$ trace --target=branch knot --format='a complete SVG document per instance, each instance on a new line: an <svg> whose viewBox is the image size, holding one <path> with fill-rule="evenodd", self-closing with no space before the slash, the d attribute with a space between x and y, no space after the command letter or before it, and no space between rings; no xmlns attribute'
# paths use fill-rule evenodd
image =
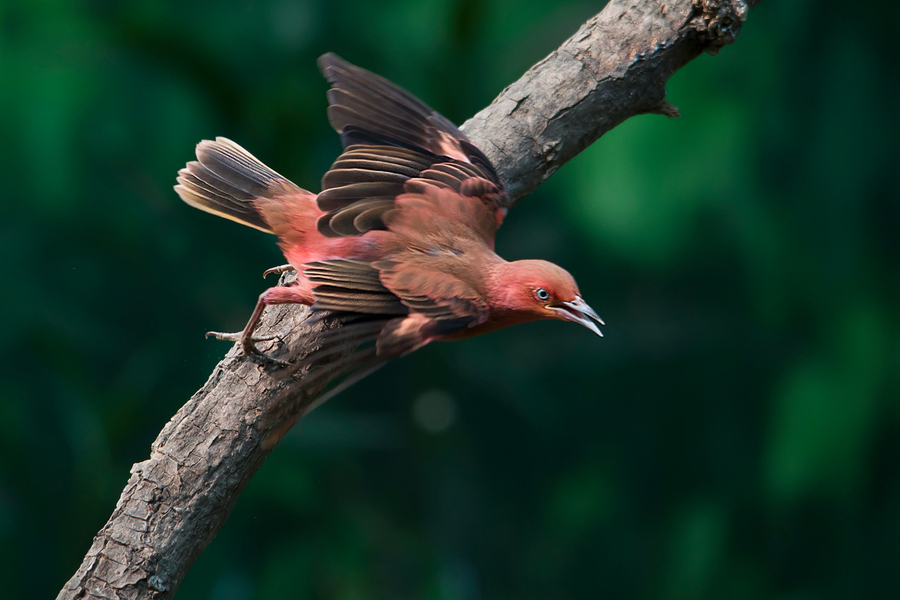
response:
<svg viewBox="0 0 900 600"><path fill-rule="evenodd" d="M692 12L689 18L689 24L699 35L701 40L706 46L705 51L711 55L715 55L723 46L733 43L746 18L749 8L746 0L692 0Z"/></svg>

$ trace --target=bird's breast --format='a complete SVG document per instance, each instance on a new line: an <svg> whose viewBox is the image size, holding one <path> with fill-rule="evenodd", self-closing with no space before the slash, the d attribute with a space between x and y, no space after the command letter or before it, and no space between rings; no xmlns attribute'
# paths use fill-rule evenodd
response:
<svg viewBox="0 0 900 600"><path fill-rule="evenodd" d="M531 321L538 320L540 316L530 313L511 311L504 311L502 312L492 312L488 319L482 323L455 333L450 334L441 338L441 341L455 341L469 338L488 333L511 326Z"/></svg>

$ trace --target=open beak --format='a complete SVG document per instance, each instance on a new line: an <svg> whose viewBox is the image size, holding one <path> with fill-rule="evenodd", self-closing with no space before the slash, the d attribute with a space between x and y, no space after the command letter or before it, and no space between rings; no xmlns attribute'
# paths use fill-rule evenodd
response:
<svg viewBox="0 0 900 600"><path fill-rule="evenodd" d="M572 301L556 303L547 307L556 312L559 318L572 321L581 324L595 333L602 338L604 336L597 325L605 325L603 321L599 316L579 295Z"/></svg>

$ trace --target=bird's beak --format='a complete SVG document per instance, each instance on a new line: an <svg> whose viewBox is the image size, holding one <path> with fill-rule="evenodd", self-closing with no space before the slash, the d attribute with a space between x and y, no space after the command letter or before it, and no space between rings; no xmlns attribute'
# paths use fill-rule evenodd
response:
<svg viewBox="0 0 900 600"><path fill-rule="evenodd" d="M572 321L581 324L595 333L602 338L604 336L597 325L606 325L599 316L579 295L574 300L566 302L555 303L546 307L558 313L558 318Z"/></svg>

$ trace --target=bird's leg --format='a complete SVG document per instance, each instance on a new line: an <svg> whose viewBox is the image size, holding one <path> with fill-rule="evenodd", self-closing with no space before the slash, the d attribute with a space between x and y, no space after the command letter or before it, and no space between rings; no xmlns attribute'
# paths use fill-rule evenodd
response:
<svg viewBox="0 0 900 600"><path fill-rule="evenodd" d="M295 270L294 266L290 264L286 264L278 266L266 270L263 274L263 278L266 278L270 274L281 274L285 272Z"/></svg>
<svg viewBox="0 0 900 600"><path fill-rule="evenodd" d="M278 286L270 288L261 294L254 310L244 329L240 332L233 333L207 332L206 337L212 336L219 340L236 342L240 342L245 355L259 362L266 363L272 363L284 367L290 363L268 356L256 348L255 343L277 339L276 335L262 336L252 336L257 327L265 307L269 305L293 303L309 304L309 300L300 290L297 286L290 286Z"/></svg>
<svg viewBox="0 0 900 600"><path fill-rule="evenodd" d="M214 336L217 340L236 342L240 342L245 355L255 360L263 362L269 362L283 366L287 365L286 362L270 357L261 352L256 347L254 343L264 341L270 341L277 338L274 336L260 336L254 337L252 334L257 327L263 311L266 305L265 296L265 291L260 297L252 314L244 329L241 332L229 333L211 331L206 333L206 337Z"/></svg>

